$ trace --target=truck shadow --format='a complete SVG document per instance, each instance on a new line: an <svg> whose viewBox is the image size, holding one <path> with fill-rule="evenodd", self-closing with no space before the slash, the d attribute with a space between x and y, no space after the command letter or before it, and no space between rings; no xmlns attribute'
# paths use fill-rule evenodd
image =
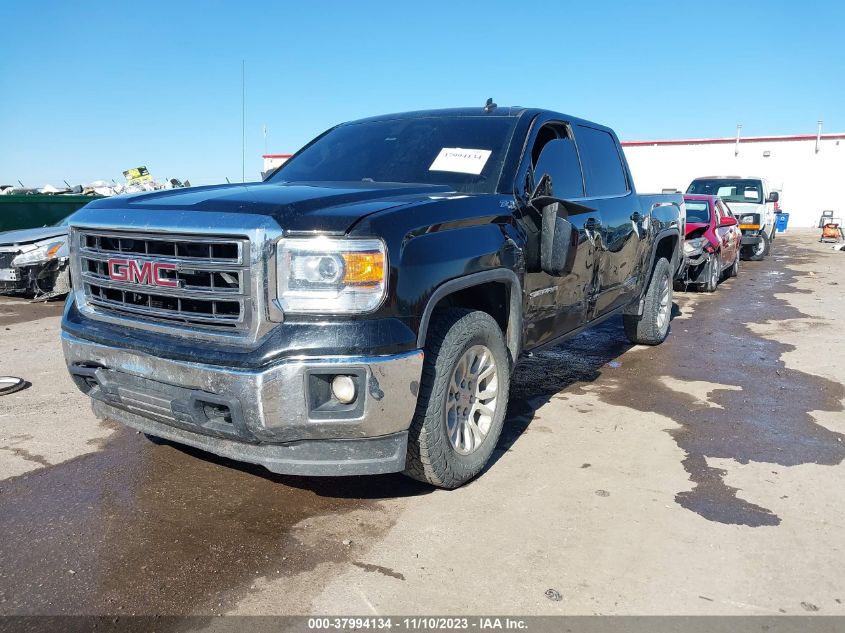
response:
<svg viewBox="0 0 845 633"><path fill-rule="evenodd" d="M565 389L579 383L592 383L602 375L602 370L633 347L625 335L621 317L616 317L582 333L558 346L523 357L517 364L511 379L509 404L502 434L487 468L492 467L528 429L538 410ZM671 320L681 316L682 312L677 303L672 304Z"/></svg>
<svg viewBox="0 0 845 633"><path fill-rule="evenodd" d="M557 346L521 358L517 364L511 379L509 402L503 430L492 456L482 473L493 466L528 429L535 416L536 411L565 389L578 383L590 383L602 376L602 368L613 362L633 346L624 334L622 319L618 316ZM343 477L320 477L290 476L274 474L259 466L231 460L201 450L162 440L155 441L194 458L292 488L308 491L322 497L341 499L375 500L425 495L435 491L433 487L398 474ZM683 313L677 303L672 304L671 320Z"/></svg>
<svg viewBox="0 0 845 633"><path fill-rule="evenodd" d="M293 476L273 473L261 466L231 460L194 448L162 440L161 442L191 457L229 469L235 470L277 484L313 493L321 497L340 499L373 500L416 496L428 494L434 490L432 487L399 474L327 477Z"/></svg>

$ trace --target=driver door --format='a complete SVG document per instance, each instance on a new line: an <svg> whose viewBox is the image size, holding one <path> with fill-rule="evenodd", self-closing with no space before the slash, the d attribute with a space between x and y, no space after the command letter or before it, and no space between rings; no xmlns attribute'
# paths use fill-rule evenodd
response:
<svg viewBox="0 0 845 633"><path fill-rule="evenodd" d="M588 206L573 205L563 212L578 234L577 245L570 270L562 276L552 276L540 270L536 263L528 261L525 279L525 349L533 348L584 325L598 289L597 252L601 218L597 209L592 209ZM541 126L533 141L532 150L524 159L529 161L534 183L538 182L547 173L551 179L550 195L561 200L576 202L584 198L584 185L579 156L568 125L561 122L550 122ZM530 259L532 249L527 250Z"/></svg>

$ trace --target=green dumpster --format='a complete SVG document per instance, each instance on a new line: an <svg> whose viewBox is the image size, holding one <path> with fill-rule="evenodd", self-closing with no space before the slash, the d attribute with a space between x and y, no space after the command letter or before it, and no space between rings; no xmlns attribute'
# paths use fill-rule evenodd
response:
<svg viewBox="0 0 845 633"><path fill-rule="evenodd" d="M63 219L99 196L81 195L16 194L10 195L0 195L0 231L31 228L52 225Z"/></svg>

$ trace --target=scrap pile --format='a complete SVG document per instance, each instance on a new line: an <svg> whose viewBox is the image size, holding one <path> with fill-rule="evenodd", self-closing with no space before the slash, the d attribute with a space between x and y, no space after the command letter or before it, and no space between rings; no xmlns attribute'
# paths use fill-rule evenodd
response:
<svg viewBox="0 0 845 633"><path fill-rule="evenodd" d="M72 186L65 181L66 188L59 188L49 184L39 188L28 187L19 182L19 187L0 185L0 294L24 294L39 300L45 300L66 295L71 290L68 239L68 224L70 216L93 198L167 189L189 187L191 182L174 179L155 181L144 166L123 171L125 183L100 180L84 185Z"/></svg>
<svg viewBox="0 0 845 633"><path fill-rule="evenodd" d="M0 195L31 195L35 194L50 195L79 195L102 196L106 197L116 195L185 187L190 187L190 181L183 182L178 179L174 178L162 181L150 179L146 181L119 183L113 180L109 182L102 180L98 180L82 185L68 185L62 188L58 188L51 184L47 184L42 187L35 187L0 185Z"/></svg>

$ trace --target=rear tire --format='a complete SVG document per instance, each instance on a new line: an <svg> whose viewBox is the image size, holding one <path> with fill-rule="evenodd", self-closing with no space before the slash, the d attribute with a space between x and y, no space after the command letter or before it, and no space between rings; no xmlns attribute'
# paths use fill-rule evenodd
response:
<svg viewBox="0 0 845 633"><path fill-rule="evenodd" d="M410 429L405 475L444 489L454 489L473 479L486 465L498 441L503 425L507 404L510 374L509 359L500 326L488 313L461 308L451 308L435 314L429 329L417 408Z"/></svg>
<svg viewBox="0 0 845 633"><path fill-rule="evenodd" d="M664 341L668 333L672 307L672 295L671 268L669 262L666 258L660 258L656 264L644 298L643 315L623 315L623 322L625 334L632 343L647 345L657 345Z"/></svg>

